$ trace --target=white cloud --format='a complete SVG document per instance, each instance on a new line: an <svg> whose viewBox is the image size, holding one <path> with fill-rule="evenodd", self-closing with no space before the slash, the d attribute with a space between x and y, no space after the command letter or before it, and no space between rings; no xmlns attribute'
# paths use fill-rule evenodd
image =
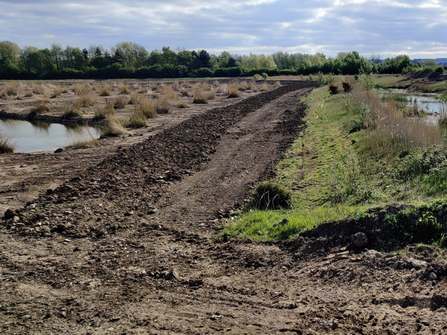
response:
<svg viewBox="0 0 447 335"><path fill-rule="evenodd" d="M216 0L208 2L196 0L167 0L161 1L125 0L60 0L25 1L21 0L0 0L0 22L2 26L2 39L17 42L20 46L31 45L41 48L48 47L53 43L83 47L95 44L109 48L122 41L136 42L151 50L167 46L191 49L206 49L213 53L225 50L241 53L270 53L278 51L312 53L321 52L334 57L338 52L356 50L363 54L398 55L404 51L410 55L439 55L446 51L443 33L447 27L447 0L328 0L309 1L281 0Z"/></svg>

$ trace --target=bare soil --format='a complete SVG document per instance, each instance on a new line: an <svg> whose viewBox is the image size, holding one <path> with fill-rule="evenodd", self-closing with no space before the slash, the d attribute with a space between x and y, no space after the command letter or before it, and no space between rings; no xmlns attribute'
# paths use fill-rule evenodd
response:
<svg viewBox="0 0 447 335"><path fill-rule="evenodd" d="M439 334L447 332L447 265L437 257L442 256L442 250L423 246L416 247L408 254L385 254L371 250L364 252L362 238L344 239L345 244L328 247L328 235L337 235L334 230L319 236L303 236L292 242L261 243L219 235L219 217L228 216L247 201L252 187L259 181L273 176L272 166L304 127L305 108L299 100L314 88L312 83L297 82L223 106L172 121L176 116L165 116L169 121L126 138L109 139L102 147L51 153L1 156L0 194L5 214L0 226L0 333L11 334L206 334L217 333L240 334L411 334L416 333Z"/></svg>

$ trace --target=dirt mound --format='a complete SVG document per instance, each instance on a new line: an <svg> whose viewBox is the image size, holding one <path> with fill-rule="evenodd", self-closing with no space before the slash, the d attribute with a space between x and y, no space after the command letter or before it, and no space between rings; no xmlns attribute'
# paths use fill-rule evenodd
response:
<svg viewBox="0 0 447 335"><path fill-rule="evenodd" d="M443 72L438 72L427 69L426 70L414 72L411 73L410 76L413 79L424 79L433 82L446 81L447 79L447 75Z"/></svg>

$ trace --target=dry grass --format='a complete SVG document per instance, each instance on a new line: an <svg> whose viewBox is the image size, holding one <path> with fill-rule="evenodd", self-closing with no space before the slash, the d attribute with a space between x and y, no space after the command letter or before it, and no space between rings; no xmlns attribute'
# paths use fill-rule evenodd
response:
<svg viewBox="0 0 447 335"><path fill-rule="evenodd" d="M274 87L277 88L278 88L282 86L280 82L281 81L276 80L278 81L275 81Z"/></svg>
<svg viewBox="0 0 447 335"><path fill-rule="evenodd" d="M120 94L129 94L131 91L131 89L129 85L127 84L119 84L118 86L118 90Z"/></svg>
<svg viewBox="0 0 447 335"><path fill-rule="evenodd" d="M5 83L3 88L3 92L2 96L6 98L6 97L11 96L17 96L19 95L21 90L21 86L20 83L16 82L12 82L8 83Z"/></svg>
<svg viewBox="0 0 447 335"><path fill-rule="evenodd" d="M245 91L251 88L250 87L250 86L248 82L246 81L241 81L238 86L238 90L241 91Z"/></svg>
<svg viewBox="0 0 447 335"><path fill-rule="evenodd" d="M28 116L28 117L32 119L39 115L41 115L50 111L50 107L48 105L48 101L46 100L42 100L36 107L32 108Z"/></svg>
<svg viewBox="0 0 447 335"><path fill-rule="evenodd" d="M157 91L159 89L159 85L156 83L152 83L150 86L151 90L153 91Z"/></svg>
<svg viewBox="0 0 447 335"><path fill-rule="evenodd" d="M175 92L179 92L180 88L180 85L178 81L174 81L171 86L172 86L172 88Z"/></svg>
<svg viewBox="0 0 447 335"><path fill-rule="evenodd" d="M63 91L64 90L60 87L56 87L50 97L51 98L57 98L62 95Z"/></svg>
<svg viewBox="0 0 447 335"><path fill-rule="evenodd" d="M108 119L110 116L115 115L115 111L113 102L112 101L108 101L106 104L106 107L103 109L98 109L95 113L93 119L93 120L98 121L106 119Z"/></svg>
<svg viewBox="0 0 447 335"><path fill-rule="evenodd" d="M138 107L142 112L146 118L153 118L157 116L157 107L154 101L154 100L151 99L147 97L141 97L138 101Z"/></svg>
<svg viewBox="0 0 447 335"><path fill-rule="evenodd" d="M269 90L269 86L268 86L267 82L265 82L261 85L260 86L259 90L262 91L267 91Z"/></svg>
<svg viewBox="0 0 447 335"><path fill-rule="evenodd" d="M145 127L147 123L147 119L142 110L136 105L132 114L130 118L127 122L125 122L124 126L130 128L140 128Z"/></svg>
<svg viewBox="0 0 447 335"><path fill-rule="evenodd" d="M162 94L166 100L167 99L173 101L178 100L178 95L176 91L170 86L165 84L162 84L161 89Z"/></svg>
<svg viewBox="0 0 447 335"><path fill-rule="evenodd" d="M107 84L104 84L100 86L98 90L100 96L110 96L112 93L111 87Z"/></svg>
<svg viewBox="0 0 447 335"><path fill-rule="evenodd" d="M156 109L158 114L165 114L169 113L172 106L171 102L169 100L165 99L158 99L156 105Z"/></svg>
<svg viewBox="0 0 447 335"><path fill-rule="evenodd" d="M114 108L117 109L121 109L125 108L125 107L128 103L128 99L125 97L119 97L114 100Z"/></svg>
<svg viewBox="0 0 447 335"><path fill-rule="evenodd" d="M32 85L32 90L33 94L39 94L41 95L45 94L45 90L43 85L39 84L36 84Z"/></svg>
<svg viewBox="0 0 447 335"><path fill-rule="evenodd" d="M92 139L90 140L82 140L73 142L72 147L77 148L75 149L85 148L89 148L98 146L100 143L99 139Z"/></svg>
<svg viewBox="0 0 447 335"><path fill-rule="evenodd" d="M118 136L127 134L127 131L123 126L118 120L115 115L111 115L107 118L107 122L108 121L106 126L104 126L103 131L104 132L102 136Z"/></svg>
<svg viewBox="0 0 447 335"><path fill-rule="evenodd" d="M73 91L76 95L81 96L87 95L91 93L92 90L89 84L87 83L83 83L85 84L77 84L73 85Z"/></svg>
<svg viewBox="0 0 447 335"><path fill-rule="evenodd" d="M4 154L13 153L14 151L14 144L11 143L10 139L5 137L0 133L0 154Z"/></svg>
<svg viewBox="0 0 447 335"><path fill-rule="evenodd" d="M376 92L368 92L355 88L352 92L354 103L350 108L364 111L359 115L359 119L364 117L364 125L367 130L367 133L363 140L363 149L380 156L394 156L400 152L420 147L424 147L432 145L440 145L444 143L443 131L439 128L427 123L422 117L409 117L405 116L404 110L398 102L391 99L384 105Z"/></svg>
<svg viewBox="0 0 447 335"><path fill-rule="evenodd" d="M228 98L235 98L240 97L240 93L237 85L233 83L228 86Z"/></svg>
<svg viewBox="0 0 447 335"><path fill-rule="evenodd" d="M202 89L198 88L197 87L194 91L193 96L193 103L196 104L207 104L208 102L208 95Z"/></svg>

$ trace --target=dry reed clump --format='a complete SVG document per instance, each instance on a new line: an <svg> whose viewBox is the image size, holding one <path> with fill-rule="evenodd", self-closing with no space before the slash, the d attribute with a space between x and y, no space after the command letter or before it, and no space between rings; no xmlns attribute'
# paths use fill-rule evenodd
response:
<svg viewBox="0 0 447 335"><path fill-rule="evenodd" d="M196 88L194 91L193 96L193 103L196 104L207 104L208 102L208 97L206 93L201 89L200 88Z"/></svg>
<svg viewBox="0 0 447 335"><path fill-rule="evenodd" d="M114 100L114 108L117 109L124 109L128 102L128 99L125 97L119 97Z"/></svg>
<svg viewBox="0 0 447 335"><path fill-rule="evenodd" d="M268 86L267 82L265 82L261 85L260 86L259 90L262 91L267 91L269 90L269 86Z"/></svg>
<svg viewBox="0 0 447 335"><path fill-rule="evenodd" d="M233 83L228 86L228 98L235 98L240 97L240 93L237 85Z"/></svg>
<svg viewBox="0 0 447 335"><path fill-rule="evenodd" d="M113 102L112 101L108 101L106 104L106 107L103 109L98 109L95 113L93 119L93 120L98 121L106 119L108 119L110 116L115 115L115 111Z"/></svg>
<svg viewBox="0 0 447 335"><path fill-rule="evenodd" d="M103 133L102 137L114 136L118 136L127 134L127 131L119 121L116 117L116 115L112 114L114 115L110 115L107 119L107 123L103 128Z"/></svg>
<svg viewBox="0 0 447 335"><path fill-rule="evenodd" d="M178 81L174 81L171 86L172 88L175 92L179 92L180 90L180 85Z"/></svg>
<svg viewBox="0 0 447 335"><path fill-rule="evenodd" d="M50 109L48 105L48 101L46 100L42 100L36 107L32 108L28 116L31 119L35 118L36 116L41 115L45 113L50 111Z"/></svg>
<svg viewBox="0 0 447 335"><path fill-rule="evenodd" d="M3 91L2 96L5 98L9 96L18 96L20 93L21 87L20 83L16 82L8 82L10 83L5 83L3 87Z"/></svg>
<svg viewBox="0 0 447 335"><path fill-rule="evenodd" d="M79 109L87 107L96 105L98 101L94 96L90 95L84 95L86 96L82 96L73 103L73 108L75 109Z"/></svg>
<svg viewBox="0 0 447 335"><path fill-rule="evenodd" d="M153 91L157 91L159 89L159 85L156 83L152 83L150 86L151 90Z"/></svg>
<svg viewBox="0 0 447 335"><path fill-rule="evenodd" d="M254 92L257 92L258 90L258 85L256 84L256 80L252 79L251 81L250 79L249 86L250 88L249 89Z"/></svg>
<svg viewBox="0 0 447 335"><path fill-rule="evenodd" d="M146 118L153 118L157 116L157 107L154 101L154 100L151 99L147 97L140 97L135 106L140 110Z"/></svg>
<svg viewBox="0 0 447 335"><path fill-rule="evenodd" d="M110 96L112 93L111 87L107 84L104 84L100 86L98 90L100 96Z"/></svg>
<svg viewBox="0 0 447 335"><path fill-rule="evenodd" d="M147 123L147 119L142 110L141 110L136 104L133 112L130 118L124 125L125 126L129 128L140 128L145 127Z"/></svg>
<svg viewBox="0 0 447 335"><path fill-rule="evenodd" d="M62 95L63 91L64 90L60 87L56 87L50 97L51 98L57 98Z"/></svg>
<svg viewBox="0 0 447 335"><path fill-rule="evenodd" d="M438 118L438 125L441 129L445 131L446 129L447 131L447 115L443 115Z"/></svg>
<svg viewBox="0 0 447 335"><path fill-rule="evenodd" d="M275 81L274 87L277 88L278 88L282 86L280 82L281 81L276 80L278 81Z"/></svg>
<svg viewBox="0 0 447 335"><path fill-rule="evenodd" d="M158 114L166 114L170 112L172 105L170 101L166 99L158 99L156 105L156 109Z"/></svg>
<svg viewBox="0 0 447 335"><path fill-rule="evenodd" d="M118 90L120 94L129 94L131 91L131 89L129 85L127 84L119 84L118 86Z"/></svg>
<svg viewBox="0 0 447 335"><path fill-rule="evenodd" d="M90 94L92 90L89 84L87 83L83 83L85 84L77 84L73 85L73 92L76 94L74 95L82 96Z"/></svg>
<svg viewBox="0 0 447 335"><path fill-rule="evenodd" d="M245 91L249 89L250 87L249 83L246 81L241 81L238 86L238 90L241 91Z"/></svg>
<svg viewBox="0 0 447 335"><path fill-rule="evenodd" d="M44 85L38 84L34 84L32 87L32 92L33 94L37 94L41 95L45 94L45 90L43 86Z"/></svg>
<svg viewBox="0 0 447 335"><path fill-rule="evenodd" d="M161 92L165 99L172 100L176 100L178 99L178 95L174 89L170 86L165 84L162 84L161 87Z"/></svg>
<svg viewBox="0 0 447 335"><path fill-rule="evenodd" d="M13 153L14 151L14 145L9 138L4 137L0 132L0 154L4 154Z"/></svg>

